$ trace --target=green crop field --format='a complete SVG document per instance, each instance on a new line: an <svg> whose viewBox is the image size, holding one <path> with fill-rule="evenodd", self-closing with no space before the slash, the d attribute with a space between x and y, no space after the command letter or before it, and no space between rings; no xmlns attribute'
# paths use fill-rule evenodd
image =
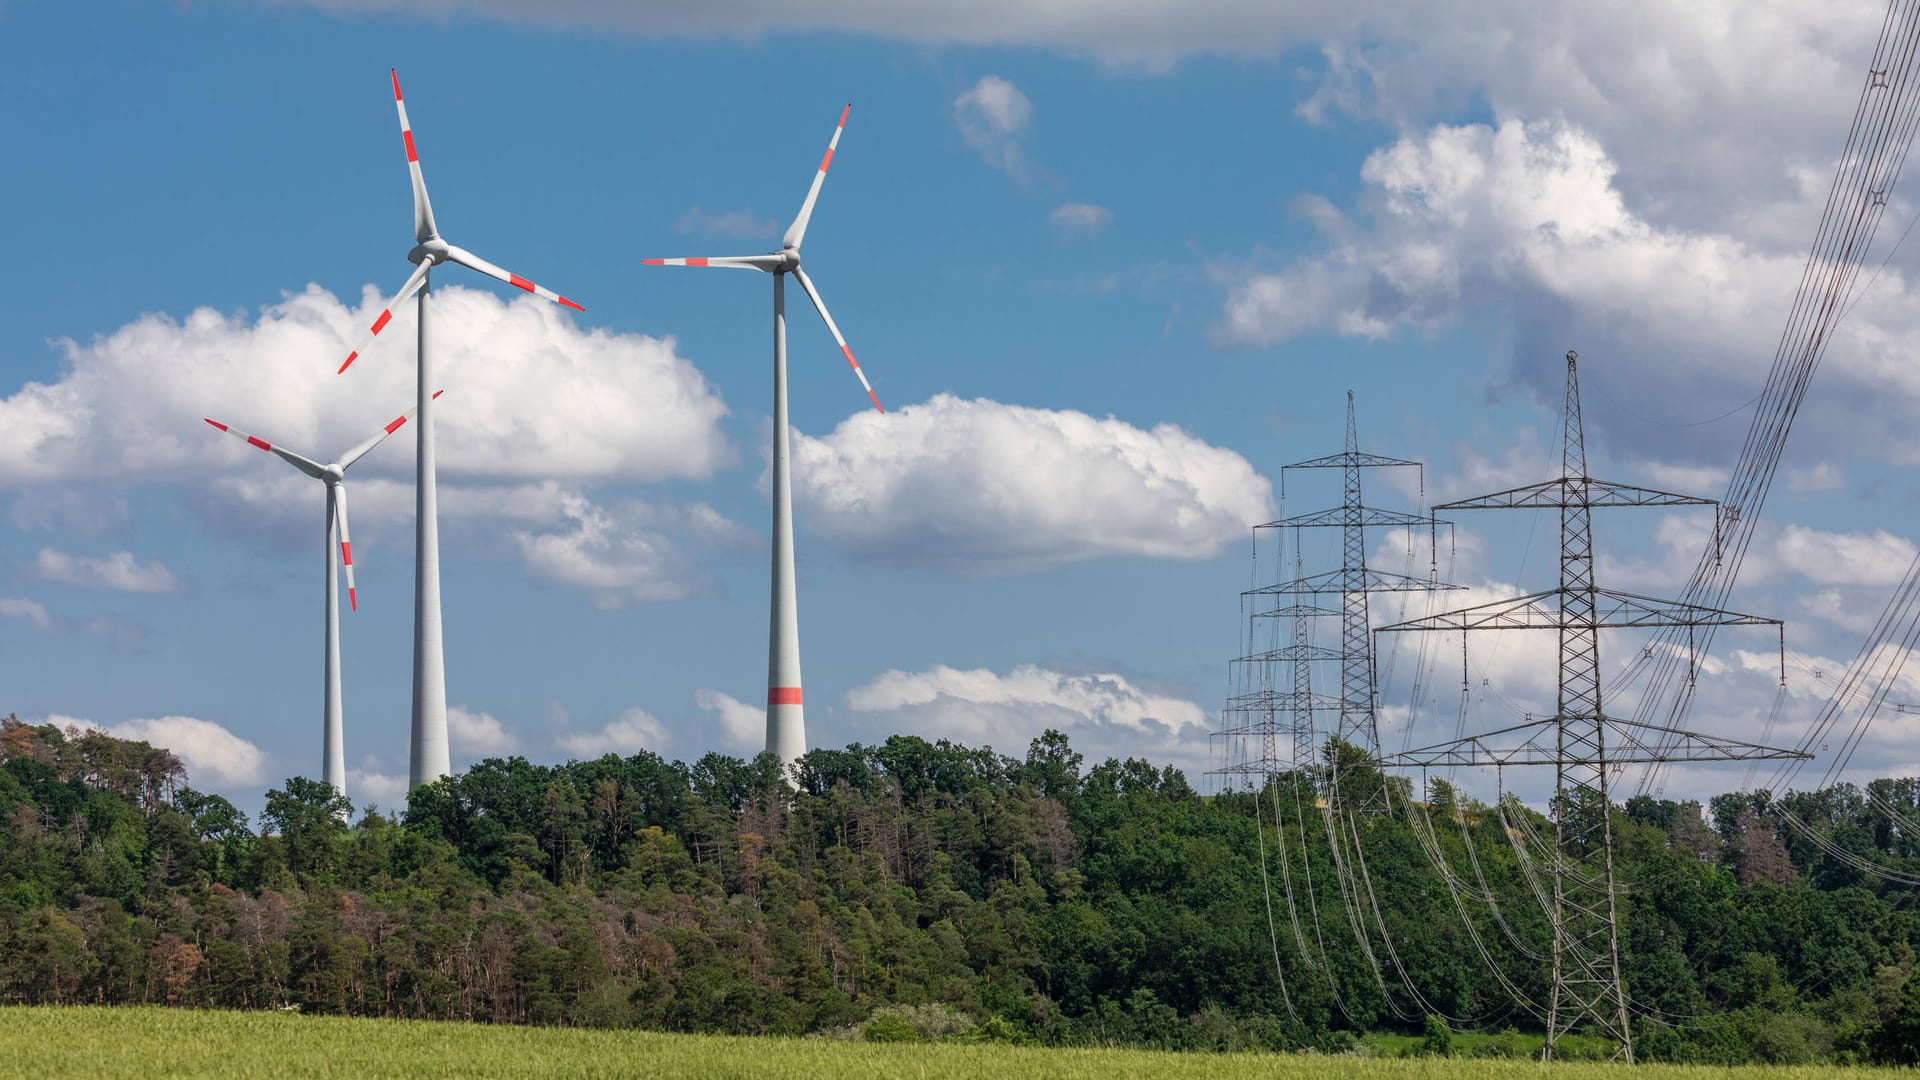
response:
<svg viewBox="0 0 1920 1080"><path fill-rule="evenodd" d="M154 1008L0 1007L0 1076L579 1077L1052 1077L1109 1080L1120 1077L1215 1078L1223 1076L1345 1078L1539 1077L1537 1063L1461 1059L1384 1059L1352 1056L1180 1054L1131 1050L1030 1048L990 1044L884 1044L821 1040L695 1036ZM1827 1067L1727 1068L1641 1066L1630 1075L1656 1080L1672 1077L1723 1078L1742 1073L1778 1080L1872 1075L1875 1071ZM1565 1062L1552 1070L1566 1079L1625 1075L1618 1066Z"/></svg>

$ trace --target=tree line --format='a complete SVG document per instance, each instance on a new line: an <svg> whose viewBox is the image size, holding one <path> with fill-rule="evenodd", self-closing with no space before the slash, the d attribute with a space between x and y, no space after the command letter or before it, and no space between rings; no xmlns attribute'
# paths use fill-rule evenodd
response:
<svg viewBox="0 0 1920 1080"><path fill-rule="evenodd" d="M1060 733L1047 732L1021 757L909 736L807 753L793 789L770 754L749 761L712 753L689 765L644 752L550 766L499 758L413 791L403 814L354 809L326 784L296 776L268 793L257 825L225 798L192 789L180 760L162 747L0 717L0 1003L135 1003L702 1032L912 1034L899 1018L938 1017L941 1029L1046 1044L1339 1051L1386 1032L1414 1037L1432 1053L1519 1046L1538 1025L1517 1000L1545 1000L1550 927L1517 836L1553 825L1524 806L1485 806L1436 781L1428 791L1341 760L1342 785L1371 782L1394 796L1331 841L1320 770L1276 776L1265 790L1199 796L1180 772L1134 759L1088 765ZM1920 782L1907 778L1798 794L1733 793L1700 804L1639 796L1611 809L1623 886L1623 956L1640 1057L1688 1062L1920 1061L1920 890L1865 873L1847 851L1920 876Z"/></svg>

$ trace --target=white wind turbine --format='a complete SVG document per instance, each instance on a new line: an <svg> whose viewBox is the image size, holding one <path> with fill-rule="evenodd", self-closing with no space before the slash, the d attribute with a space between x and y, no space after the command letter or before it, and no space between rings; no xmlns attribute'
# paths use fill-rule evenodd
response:
<svg viewBox="0 0 1920 1080"><path fill-rule="evenodd" d="M324 465L287 449L207 417L204 422L262 451L276 455L306 475L323 482L326 487L325 594L323 713L323 777L341 794L346 795L337 598L337 571L333 549L337 535L340 565L345 565L350 608L357 611L344 472L416 415L417 406L387 424L379 432L345 452L336 461Z"/></svg>
<svg viewBox="0 0 1920 1080"><path fill-rule="evenodd" d="M444 240L438 232L395 70L393 90L413 187L415 244L406 257L417 267L339 368L344 373L390 321L393 309L417 292L417 388L419 417L416 495L416 576L412 713L409 789L450 773L437 537L437 496L433 412L427 388L432 382L428 336L431 267L442 262L454 262L580 312L583 307Z"/></svg>
<svg viewBox="0 0 1920 1080"><path fill-rule="evenodd" d="M773 275L773 314L774 390L772 460L773 542L766 745L790 770L806 750L794 566L789 457L784 280L789 272L799 282L879 412L883 408L815 287L801 268L801 246L818 196L851 108L850 103L844 110L798 214L784 234L781 249L771 254L730 257L646 259L643 264L754 269Z"/></svg>

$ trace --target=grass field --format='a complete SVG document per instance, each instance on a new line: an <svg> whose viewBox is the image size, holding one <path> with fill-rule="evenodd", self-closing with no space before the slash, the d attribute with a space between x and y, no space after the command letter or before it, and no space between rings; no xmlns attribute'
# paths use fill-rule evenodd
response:
<svg viewBox="0 0 1920 1080"><path fill-rule="evenodd" d="M1120 1077L1192 1078L1245 1077L1379 1078L1402 1080L1539 1077L1537 1063L1452 1059L1389 1059L1300 1055L1204 1055L1125 1050L1027 1048L988 1044L876 1044L844 1041L718 1037L316 1017L291 1014L128 1008L0 1007L0 1076L587 1077L1050 1077L1113 1080ZM1809 1080L1868 1075L1868 1071L1827 1068L1716 1069L1642 1065L1630 1075L1654 1080L1751 1074L1757 1080ZM1551 1069L1559 1078L1626 1077L1619 1066L1567 1063Z"/></svg>

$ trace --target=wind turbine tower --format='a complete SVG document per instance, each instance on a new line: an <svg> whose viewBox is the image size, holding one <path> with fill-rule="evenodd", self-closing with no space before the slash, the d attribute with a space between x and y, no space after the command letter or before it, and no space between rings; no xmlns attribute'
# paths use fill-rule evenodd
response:
<svg viewBox="0 0 1920 1080"><path fill-rule="evenodd" d="M432 398L427 388L433 383L429 338L430 274L433 265L453 262L580 312L580 305L446 241L438 232L396 72L391 80L413 188L415 241L406 258L417 267L338 369L344 373L391 321L393 309L417 294L417 386L416 577L412 711L409 789L450 773L438 554L436 466Z"/></svg>
<svg viewBox="0 0 1920 1080"><path fill-rule="evenodd" d="M790 770L806 749L794 565L787 394L785 280L789 273L800 284L878 411L885 412L816 288L801 267L801 247L817 199L852 106L845 107L796 218L783 235L781 250L765 255L644 259L644 265L755 269L773 276L773 374L772 499L773 533L766 745Z"/></svg>

